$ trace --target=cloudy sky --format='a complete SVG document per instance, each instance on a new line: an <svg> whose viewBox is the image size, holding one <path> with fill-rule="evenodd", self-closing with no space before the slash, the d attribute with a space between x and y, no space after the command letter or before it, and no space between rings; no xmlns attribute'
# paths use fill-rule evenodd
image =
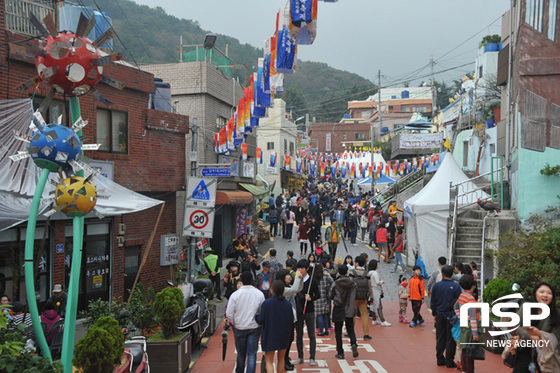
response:
<svg viewBox="0 0 560 373"><path fill-rule="evenodd" d="M501 16L509 9L510 0L340 0L334 3L319 2L318 19L318 35L314 45L298 47L298 58L302 60L324 62L333 67L358 74L377 83L378 69L382 75L382 85L391 85L396 82L429 80L431 55L435 60L434 70L437 80L451 80L459 78L466 72L473 71L478 44L484 35L501 33ZM234 37L245 43L259 47L263 47L263 40L274 33L276 11L288 4L287 0L132 0L151 7L160 6L168 13L177 17L198 21L201 27L205 30Z"/></svg>

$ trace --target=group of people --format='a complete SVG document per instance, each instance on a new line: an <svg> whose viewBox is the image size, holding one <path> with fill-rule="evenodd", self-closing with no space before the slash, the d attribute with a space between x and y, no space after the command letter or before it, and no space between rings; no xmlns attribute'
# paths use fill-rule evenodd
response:
<svg viewBox="0 0 560 373"><path fill-rule="evenodd" d="M44 329L48 346L51 344L54 334L50 332L54 324L63 318L65 313L67 298L66 292L64 292L61 285L59 283L53 287L52 295L45 303L43 307L43 311L40 315L40 322L44 324ZM15 327L20 324L32 325L32 319L30 313L25 311L25 306L19 301L11 301L9 297L5 294L0 297L0 317L5 317L7 320L6 327Z"/></svg>
<svg viewBox="0 0 560 373"><path fill-rule="evenodd" d="M235 259L228 264L228 271L224 277L225 296L228 300L226 307L226 329L233 328L237 351L237 372L243 372L246 366L248 372L254 372L259 339L265 355L267 371L271 373L275 354L278 371L293 370L295 365L303 364L305 357L303 339L306 326L309 343L308 365L315 366L317 337L326 336L334 330L337 348L336 358L344 360L343 336L342 329L345 325L353 356L358 357L358 345L354 327L356 316L361 316L363 328L363 340L372 340L369 333L370 317L373 325L392 326L383 317L382 299L384 281L378 272L378 260L370 260L365 252L352 260L352 264L347 262L333 263L329 257L320 259L311 252L307 258L295 260L292 251L288 251L284 267L278 259L276 249L270 249L270 259L261 263L262 270L256 274ZM295 338L298 358L291 361L288 353Z"/></svg>

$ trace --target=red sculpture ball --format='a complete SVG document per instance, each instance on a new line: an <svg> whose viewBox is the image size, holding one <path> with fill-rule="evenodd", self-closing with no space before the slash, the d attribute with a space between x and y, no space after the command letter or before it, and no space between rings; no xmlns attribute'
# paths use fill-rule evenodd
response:
<svg viewBox="0 0 560 373"><path fill-rule="evenodd" d="M98 60L100 56L98 48L96 48L91 40L85 37L79 37L74 33L66 31L62 31L55 37L50 35L43 40L41 46L46 53L36 56L36 67L38 75L42 78L43 82L50 86L59 94L65 94L69 96L80 96L87 93L98 83L102 76L103 66L94 66L92 62Z"/></svg>

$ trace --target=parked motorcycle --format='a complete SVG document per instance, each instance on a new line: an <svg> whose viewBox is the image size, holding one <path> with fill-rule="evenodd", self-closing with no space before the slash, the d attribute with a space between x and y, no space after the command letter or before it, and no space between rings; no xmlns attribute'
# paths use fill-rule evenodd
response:
<svg viewBox="0 0 560 373"><path fill-rule="evenodd" d="M115 369L113 373L123 373L127 372L142 373L149 373L150 371L148 356L147 351L146 340L144 336L140 336L128 337L130 330L123 328L123 332L126 338L125 343L125 350L121 359L121 364L117 367ZM126 309L119 314L119 319L125 319L131 316L130 314Z"/></svg>
<svg viewBox="0 0 560 373"><path fill-rule="evenodd" d="M178 286L183 292L186 309L179 322L178 329L182 331L191 331L193 346L198 345L201 341L207 330L210 324L210 313L208 309L208 301L207 297L213 286L211 281L207 279L197 279L190 283L184 283Z"/></svg>

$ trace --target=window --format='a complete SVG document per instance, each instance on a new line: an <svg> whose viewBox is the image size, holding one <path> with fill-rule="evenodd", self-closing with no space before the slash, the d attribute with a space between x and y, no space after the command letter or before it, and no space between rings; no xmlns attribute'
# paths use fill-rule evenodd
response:
<svg viewBox="0 0 560 373"><path fill-rule="evenodd" d="M217 116L216 119L216 125L219 130L227 125L227 120L226 118L221 116Z"/></svg>
<svg viewBox="0 0 560 373"><path fill-rule="evenodd" d="M557 0L549 0L549 12L548 33L548 38L553 41L555 40L556 23L557 11Z"/></svg>
<svg viewBox="0 0 560 373"><path fill-rule="evenodd" d="M289 147L290 152L289 153L290 155L294 155L295 149L294 143L292 142L290 142Z"/></svg>
<svg viewBox="0 0 560 373"><path fill-rule="evenodd" d="M343 140L346 140L347 138L346 133L344 133L343 136Z"/></svg>
<svg viewBox="0 0 560 373"><path fill-rule="evenodd" d="M97 143L101 144L99 151L115 153L127 154L128 150L128 123L127 114L128 113L103 109L97 109Z"/></svg>
<svg viewBox="0 0 560 373"><path fill-rule="evenodd" d="M365 139L365 135L362 133L355 133L355 140L358 141L363 140Z"/></svg>
<svg viewBox="0 0 560 373"><path fill-rule="evenodd" d="M54 14L53 2L50 0L5 0L5 19L6 29L22 35L35 36L39 34L38 30L32 25L29 19L29 14L33 13L37 18L41 20L49 13Z"/></svg>
<svg viewBox="0 0 560 373"><path fill-rule="evenodd" d="M551 104L551 116L550 139L550 147L556 149L560 149L560 106L555 104Z"/></svg>
<svg viewBox="0 0 560 373"><path fill-rule="evenodd" d="M463 141L463 166L464 168L468 167L468 163L469 145L469 141Z"/></svg>
<svg viewBox="0 0 560 373"><path fill-rule="evenodd" d="M273 150L274 148L274 142L267 142L267 150Z"/></svg>
<svg viewBox="0 0 560 373"><path fill-rule="evenodd" d="M525 91L523 115L521 125L521 146L526 149L544 152L546 145L546 128L547 100L529 91Z"/></svg>
<svg viewBox="0 0 560 373"><path fill-rule="evenodd" d="M284 154L288 154L288 147L287 143L288 145L287 139L284 139Z"/></svg>
<svg viewBox="0 0 560 373"><path fill-rule="evenodd" d="M483 77L483 67L482 65L478 67L478 74L477 79L479 79Z"/></svg>
<svg viewBox="0 0 560 373"><path fill-rule="evenodd" d="M543 19L544 7L544 0L527 0L526 7L526 22L532 27L538 31L542 32Z"/></svg>

